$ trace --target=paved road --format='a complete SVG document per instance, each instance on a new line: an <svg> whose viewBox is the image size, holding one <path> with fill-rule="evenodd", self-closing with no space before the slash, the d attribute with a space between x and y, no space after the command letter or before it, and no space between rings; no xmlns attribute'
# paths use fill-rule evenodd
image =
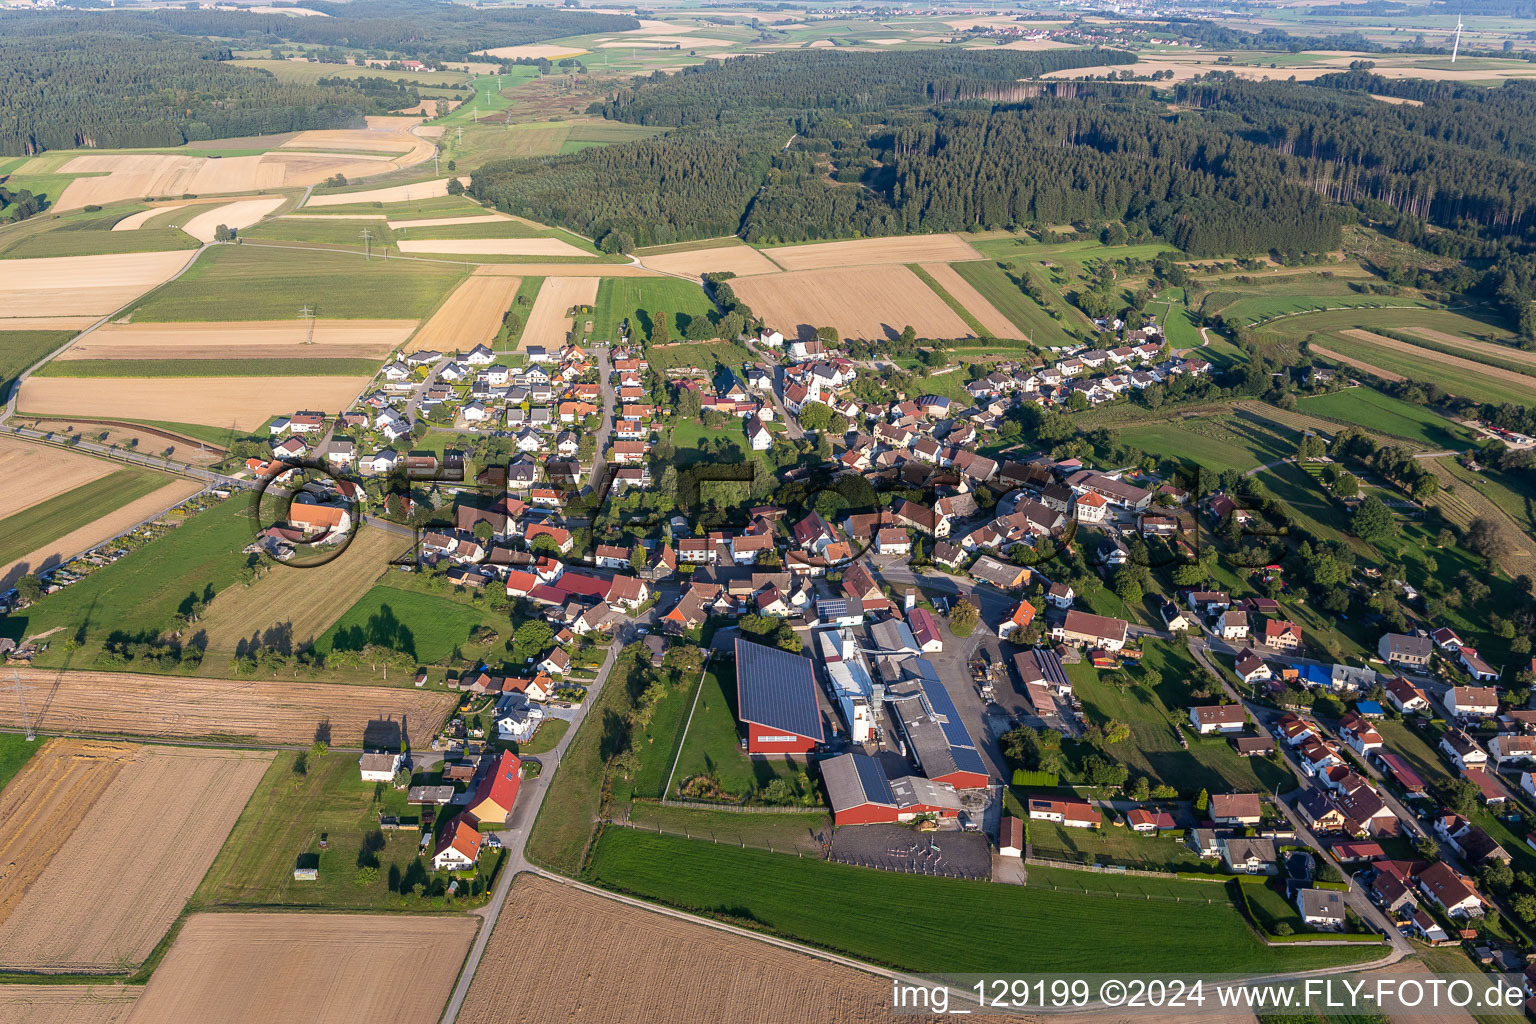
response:
<svg viewBox="0 0 1536 1024"><path fill-rule="evenodd" d="M431 368L428 375L414 391L405 408L405 414L407 421L413 429L416 425L418 411L427 391L437 382L440 373L453 359L453 355L446 355ZM371 380L369 385L365 386L365 391L372 384Z"/></svg>
<svg viewBox="0 0 1536 1024"><path fill-rule="evenodd" d="M593 489L602 484L607 468L605 454L614 426L616 397L611 381L612 367L607 346L593 346L593 352L598 370L602 406L601 423L595 435L595 447L586 487L582 488L582 493L592 493Z"/></svg>
<svg viewBox="0 0 1536 1024"><path fill-rule="evenodd" d="M607 656L570 726L552 751L536 756L543 769L538 777L523 784L507 829L496 833L507 853L496 887L488 904L475 912L483 920L442 1019L442 1024L454 1024L507 899L512 882L519 872L538 871L525 857L526 842L554 775L564 755L608 679L629 630L622 630L610 645Z"/></svg>

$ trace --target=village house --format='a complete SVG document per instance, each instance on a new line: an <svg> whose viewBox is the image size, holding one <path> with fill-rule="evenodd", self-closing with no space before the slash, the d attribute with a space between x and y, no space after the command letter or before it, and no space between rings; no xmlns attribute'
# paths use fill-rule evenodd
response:
<svg viewBox="0 0 1536 1024"><path fill-rule="evenodd" d="M1211 821L1219 825L1236 826L1254 826L1259 824L1262 819L1262 804L1259 795L1255 793L1233 793L1210 795L1209 813Z"/></svg>
<svg viewBox="0 0 1536 1024"><path fill-rule="evenodd" d="M1302 639L1301 629L1296 623L1286 620L1269 619L1265 621L1263 642L1268 647L1278 650L1293 651L1300 646Z"/></svg>
<svg viewBox="0 0 1536 1024"><path fill-rule="evenodd" d="M1427 712L1431 706L1428 696L1419 688L1400 676L1387 681L1384 688L1389 701L1402 713Z"/></svg>
<svg viewBox="0 0 1536 1024"><path fill-rule="evenodd" d="M1443 700L1444 706L1451 717L1457 719L1467 719L1493 716L1497 712L1498 700L1496 691L1492 688L1455 686L1448 689Z"/></svg>
<svg viewBox="0 0 1536 1024"><path fill-rule="evenodd" d="M1433 644L1430 637L1388 633L1379 638L1377 655L1390 665L1402 665L1412 667L1421 667L1428 664L1433 650Z"/></svg>
<svg viewBox="0 0 1536 1024"><path fill-rule="evenodd" d="M1209 735L1215 733L1233 733L1242 731L1246 725L1246 713L1242 705L1234 703L1225 705L1194 706L1188 709L1188 715L1191 723L1200 735Z"/></svg>

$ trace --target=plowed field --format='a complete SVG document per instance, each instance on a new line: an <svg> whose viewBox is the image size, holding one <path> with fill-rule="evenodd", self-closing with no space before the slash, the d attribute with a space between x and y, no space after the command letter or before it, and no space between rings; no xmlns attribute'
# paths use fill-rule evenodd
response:
<svg viewBox="0 0 1536 1024"><path fill-rule="evenodd" d="M40 444L30 444L12 437L0 437L0 479L26 482L22 485L0 489L0 519L116 471L118 466L110 462Z"/></svg>
<svg viewBox="0 0 1536 1024"><path fill-rule="evenodd" d="M60 360L88 359L339 358L384 358L407 339L418 324L416 320L314 320L312 340L301 320L275 321L199 322L171 323L108 324L91 333L60 356Z"/></svg>
<svg viewBox="0 0 1536 1024"><path fill-rule="evenodd" d="M520 349L532 344L553 348L563 345L574 321L566 313L573 305L590 305L596 302L599 280L595 277L578 278L564 277L552 277L545 280L540 289L529 316L519 344Z"/></svg>
<svg viewBox="0 0 1536 1024"><path fill-rule="evenodd" d="M351 403L368 381L368 377L295 376L272 377L136 378L78 378L33 376L24 381L16 404L19 410L43 415L78 414L107 418L194 423L251 431L265 424L272 416L299 408L338 412Z"/></svg>
<svg viewBox="0 0 1536 1024"><path fill-rule="evenodd" d="M0 986L0 1024L118 1024L126 1018L142 991L139 987L100 985L52 985L19 984Z"/></svg>
<svg viewBox="0 0 1536 1024"><path fill-rule="evenodd" d="M478 344L490 344L500 328L503 314L509 309L521 282L518 277L482 277L470 276L455 290L412 340L410 350L467 351Z"/></svg>
<svg viewBox="0 0 1536 1024"><path fill-rule="evenodd" d="M933 290L903 265L840 270L815 270L735 279L731 283L737 295L762 318L789 338L826 326L835 327L843 337L879 340L897 337L905 325L912 325L920 338L960 338L970 336L970 329Z"/></svg>
<svg viewBox="0 0 1536 1024"><path fill-rule="evenodd" d="M970 244L958 236L950 234L938 234L865 239L779 247L762 250L765 255L786 270L794 271L871 265L966 261L984 258Z"/></svg>

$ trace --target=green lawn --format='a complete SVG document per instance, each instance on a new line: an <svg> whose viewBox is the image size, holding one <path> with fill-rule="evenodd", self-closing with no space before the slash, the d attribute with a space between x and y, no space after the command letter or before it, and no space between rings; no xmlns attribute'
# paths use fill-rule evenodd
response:
<svg viewBox="0 0 1536 1024"><path fill-rule="evenodd" d="M708 671L678 759L674 788L682 786L687 779L702 775L711 776L722 793L742 799L779 777L794 783L796 775L805 765L804 761L781 758L750 758L741 750L740 739L744 734L738 723L735 709L736 693L733 669Z"/></svg>
<svg viewBox="0 0 1536 1024"><path fill-rule="evenodd" d="M197 248L202 243L176 228L145 228L131 231L89 230L58 230L32 235L0 252L0 259L76 256L156 252Z"/></svg>
<svg viewBox="0 0 1536 1024"><path fill-rule="evenodd" d="M388 203L363 201L320 207L305 207L297 212L306 217L332 217L343 223L351 223L357 229L370 224L363 221L351 221L347 219L350 215L369 214L394 220L424 219L457 216L485 215L487 211L474 201L462 196L434 196ZM375 188L376 185L368 184L348 191L358 191Z"/></svg>
<svg viewBox="0 0 1536 1024"><path fill-rule="evenodd" d="M1029 822L1029 841L1036 857L1082 863L1108 863L1149 870L1178 871L1202 871L1211 869L1211 862L1202 861L1181 839L1142 835L1123 826L1107 825L1099 829L1069 828L1049 822L1034 820Z"/></svg>
<svg viewBox="0 0 1536 1024"><path fill-rule="evenodd" d="M464 903L441 894L444 876L430 874L427 862L416 857L420 831L381 831L377 826L379 813L419 821L420 809L406 804L406 794L387 783L362 782L355 755L338 752L320 754L279 751L192 899L190 909L229 907L305 907L335 909L445 910ZM319 868L316 881L295 881L291 873L301 863ZM378 877L360 884L359 868L372 864ZM400 892L404 881L419 886L411 896ZM481 870L489 870L496 862L493 855L482 858ZM439 825L452 816L448 808L439 809ZM485 878L475 879L476 890L485 888ZM423 895L422 885L433 886L433 895ZM326 838L326 849L319 848L322 835ZM295 771L301 759L305 771Z"/></svg>
<svg viewBox="0 0 1536 1024"><path fill-rule="evenodd" d="M366 246L361 232L367 231L370 237L368 241L374 253L379 253L396 240L396 232L390 229L384 220L366 221L335 219L324 220L318 219L277 217L240 231L240 236L249 240L278 240L324 244L355 246L360 253Z"/></svg>
<svg viewBox="0 0 1536 1024"><path fill-rule="evenodd" d="M132 322L164 322L292 319L306 304L321 318L424 318L465 275L459 265L411 260L364 260L355 253L268 248L255 245L220 245L207 250L184 276L151 292L130 314Z"/></svg>
<svg viewBox="0 0 1536 1024"><path fill-rule="evenodd" d="M538 77L538 68L530 65L514 65L502 73L474 78L471 83L475 90L475 96L441 118L435 119L431 123L447 126L470 125L479 117L506 109L514 101L504 93L525 81Z"/></svg>
<svg viewBox="0 0 1536 1024"><path fill-rule="evenodd" d="M15 776L45 740L36 740L28 741L22 734L0 733L0 791Z"/></svg>
<svg viewBox="0 0 1536 1024"><path fill-rule="evenodd" d="M879 964L917 972L1015 971L1025 951L1035 971L1073 971L1088 963L1113 964L1118 971L1167 972L1208 970L1215 957L1230 972L1262 972L1361 962L1381 955L1377 948L1274 949L1261 945L1219 887L1190 881L1177 887L1185 902L1073 894L1042 889L898 874L611 827L600 840L590 870L591 879L607 887L752 927Z"/></svg>
<svg viewBox="0 0 1536 1024"><path fill-rule="evenodd" d="M1467 434L1465 430L1428 409L1394 398L1368 387L1358 387L1306 398L1297 402L1297 410L1358 425L1370 431L1411 440L1433 449L1464 446L1467 442Z"/></svg>
<svg viewBox="0 0 1536 1024"><path fill-rule="evenodd" d="M0 520L0 564L7 564L82 527L86 526L116 509L150 493L171 481L170 477L152 470L133 468L117 470ZM43 566L29 566L31 572Z"/></svg>
<svg viewBox="0 0 1536 1024"><path fill-rule="evenodd" d="M314 650L321 655L335 651L357 651L372 643L407 653L421 664L434 664L449 658L455 648L466 643L470 633L476 626L500 618L492 613L451 599L377 584L350 608L314 643Z"/></svg>
<svg viewBox="0 0 1536 1024"><path fill-rule="evenodd" d="M669 773L682 740L689 713L700 685L700 677L679 681L668 672L670 687L668 694L657 706L649 722L632 740L632 746L639 756L640 764L630 780L614 779L614 799L622 801L631 797L664 798Z"/></svg>
<svg viewBox="0 0 1536 1024"><path fill-rule="evenodd" d="M1527 405L1536 402L1536 379L1489 367L1485 371L1468 366L1450 365L1432 360L1431 354L1422 356L1339 334L1318 337L1316 345L1377 368L1405 376L1415 381L1436 384L1445 390L1481 402Z"/></svg>
<svg viewBox="0 0 1536 1024"><path fill-rule="evenodd" d="M69 340L77 332L71 331L0 331L0 402L8 394L12 384L20 372Z"/></svg>
<svg viewBox="0 0 1536 1024"><path fill-rule="evenodd" d="M1387 749L1404 757L1417 774L1429 785L1447 786L1453 783L1457 777L1432 742L1426 742L1421 733L1401 720L1384 719L1375 723L1385 742Z"/></svg>
<svg viewBox="0 0 1536 1024"><path fill-rule="evenodd" d="M1223 427L1223 421L1216 418L1203 418L1196 420L1187 420L1180 424L1158 423L1131 425L1119 431L1121 441L1156 457L1192 461L1204 469L1217 472L1228 469L1246 470L1262 463L1255 452L1242 444L1241 439Z"/></svg>
<svg viewBox="0 0 1536 1024"><path fill-rule="evenodd" d="M182 525L84 579L3 620L6 636L15 637L62 627L76 636L86 636L84 652L71 656L60 642L38 658L38 665L55 667L77 658L83 661L109 630L158 633L171 626L179 606L190 596L202 595L210 586L215 593L238 582L248 559L241 549L252 540L254 529L249 518L250 495L238 495L190 518Z"/></svg>
<svg viewBox="0 0 1536 1024"><path fill-rule="evenodd" d="M89 359L53 361L39 369L36 376L83 378L99 377L122 378L275 376L350 376L371 377L379 368L381 361L367 358L337 358L296 360L283 358L210 359Z"/></svg>
<svg viewBox="0 0 1536 1024"><path fill-rule="evenodd" d="M684 317L702 316L709 318L717 311L701 284L669 278L612 277L602 279L595 306L593 338L617 341L621 324L627 317L634 332L632 339L650 339L654 337L653 314L660 312L668 315L667 327L672 341L683 340Z"/></svg>
<svg viewBox="0 0 1536 1024"><path fill-rule="evenodd" d="M644 355L653 369L660 372L670 368L690 365L699 367L707 372L711 372L717 362L740 374L742 365L751 359L751 354L745 346L737 342L716 341L714 342L688 343L649 348Z"/></svg>
<svg viewBox="0 0 1536 1024"><path fill-rule="evenodd" d="M832 818L823 812L743 813L661 805L656 803L634 803L629 808L629 820L635 827L724 843L753 846L779 852L795 851L820 857L822 848L816 836L830 834Z"/></svg>

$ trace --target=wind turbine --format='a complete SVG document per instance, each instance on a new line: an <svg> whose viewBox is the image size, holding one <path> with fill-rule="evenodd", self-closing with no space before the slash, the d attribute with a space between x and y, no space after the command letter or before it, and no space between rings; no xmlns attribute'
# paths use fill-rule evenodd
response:
<svg viewBox="0 0 1536 1024"><path fill-rule="evenodd" d="M1456 63L1459 46L1459 42L1463 26L1460 14L1458 14L1458 22L1456 28L1456 33L1453 45L1452 63Z"/></svg>

